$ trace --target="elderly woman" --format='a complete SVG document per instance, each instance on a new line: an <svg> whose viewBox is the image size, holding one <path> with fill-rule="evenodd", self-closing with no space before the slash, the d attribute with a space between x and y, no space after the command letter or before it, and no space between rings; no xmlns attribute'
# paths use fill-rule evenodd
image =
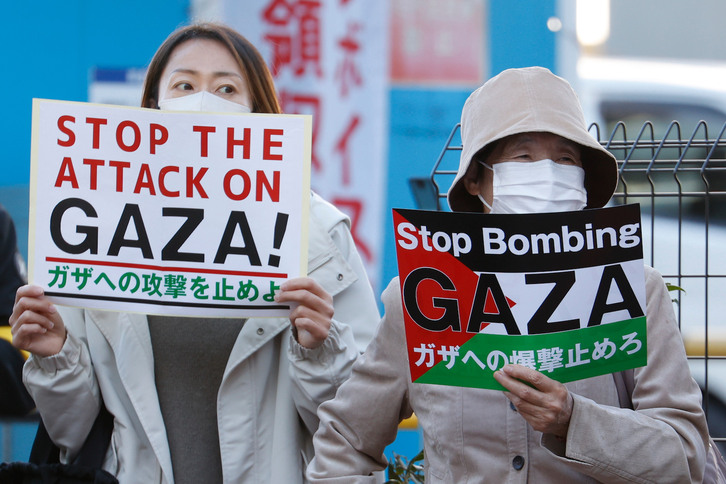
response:
<svg viewBox="0 0 726 484"><path fill-rule="evenodd" d="M648 366L635 369L631 408L620 408L618 389L612 374L563 384L525 366L507 365L494 376L508 392L413 383L409 374L399 282L394 279L384 293L385 314L373 342L355 366L351 378L340 388L335 398L319 407L321 425L314 439L316 455L306 474L312 482L340 483L375 482L371 473L385 466L384 447L395 439L398 422L415 412L424 433L427 483L504 482L562 483L613 482L685 483L702 481L708 435L698 386L691 378L668 292L659 273L646 266ZM587 133L578 98L566 81L538 67L504 71L473 93L464 106L461 123L463 146L459 172L447 195L452 210L491 213L535 213L603 207L615 191L617 180L616 160Z"/></svg>

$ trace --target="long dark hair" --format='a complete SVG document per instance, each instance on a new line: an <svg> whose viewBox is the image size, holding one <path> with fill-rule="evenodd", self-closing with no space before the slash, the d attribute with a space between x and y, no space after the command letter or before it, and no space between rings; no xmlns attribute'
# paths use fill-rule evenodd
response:
<svg viewBox="0 0 726 484"><path fill-rule="evenodd" d="M158 109L159 87L160 78L174 49L181 44L189 40L200 39L207 39L217 41L226 47L238 63L247 83L252 100L252 112L265 113L281 113L280 105L276 95L272 76L264 60L256 48L244 37L234 30L224 25L215 23L200 23L180 28L170 34L157 50L148 67L145 79L141 106Z"/></svg>

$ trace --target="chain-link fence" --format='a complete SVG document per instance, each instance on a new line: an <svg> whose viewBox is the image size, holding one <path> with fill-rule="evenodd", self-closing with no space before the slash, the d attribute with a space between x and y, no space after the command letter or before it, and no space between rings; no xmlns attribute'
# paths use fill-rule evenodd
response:
<svg viewBox="0 0 726 484"><path fill-rule="evenodd" d="M618 159L619 183L611 204L640 203L641 211L645 262L659 270L671 288L675 309L688 355L692 373L704 391L703 405L707 415L711 434L726 452L726 146L726 123L715 131L703 121L690 132L684 132L679 123L673 122L657 137L652 123L645 123L636 130L630 130L622 123L617 124L611 133L603 133L597 125L591 125L590 132ZM460 133L458 124L452 131L429 177L409 180L417 207L435 210L449 210L445 197L457 171L461 149Z"/></svg>

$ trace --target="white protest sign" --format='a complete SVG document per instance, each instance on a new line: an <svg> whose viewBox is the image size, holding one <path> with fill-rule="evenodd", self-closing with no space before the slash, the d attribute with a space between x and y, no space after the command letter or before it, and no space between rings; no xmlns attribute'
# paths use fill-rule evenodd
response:
<svg viewBox="0 0 726 484"><path fill-rule="evenodd" d="M73 102L34 100L31 170L29 281L42 287L55 302L82 307L172 315L234 317L288 315L289 306L275 303L272 296L284 280L306 274L311 138L310 116L294 115L184 113Z"/></svg>

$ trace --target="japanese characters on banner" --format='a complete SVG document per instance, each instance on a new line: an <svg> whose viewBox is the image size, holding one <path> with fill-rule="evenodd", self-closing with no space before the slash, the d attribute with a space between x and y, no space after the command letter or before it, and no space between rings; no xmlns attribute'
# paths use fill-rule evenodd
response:
<svg viewBox="0 0 726 484"><path fill-rule="evenodd" d="M382 232L385 200L386 144L388 129L388 2L381 0L244 0L223 0L221 11L223 20L240 32L256 46L271 68L284 112L313 115L312 188L348 215L352 222L352 234L372 283L379 283L382 260Z"/></svg>
<svg viewBox="0 0 726 484"><path fill-rule="evenodd" d="M187 113L35 99L33 106L29 263L29 281L45 288L46 294L59 303L75 306L171 315L236 317L288 315L290 307L274 302L274 295L284 280L306 274L311 124L310 116L288 115Z"/></svg>
<svg viewBox="0 0 726 484"><path fill-rule="evenodd" d="M507 215L394 210L398 264L411 375L414 382L494 389L504 389L493 379L493 373L508 363L525 365L561 382L571 381L646 365L645 285L642 252L639 205L626 206L566 213Z"/></svg>

